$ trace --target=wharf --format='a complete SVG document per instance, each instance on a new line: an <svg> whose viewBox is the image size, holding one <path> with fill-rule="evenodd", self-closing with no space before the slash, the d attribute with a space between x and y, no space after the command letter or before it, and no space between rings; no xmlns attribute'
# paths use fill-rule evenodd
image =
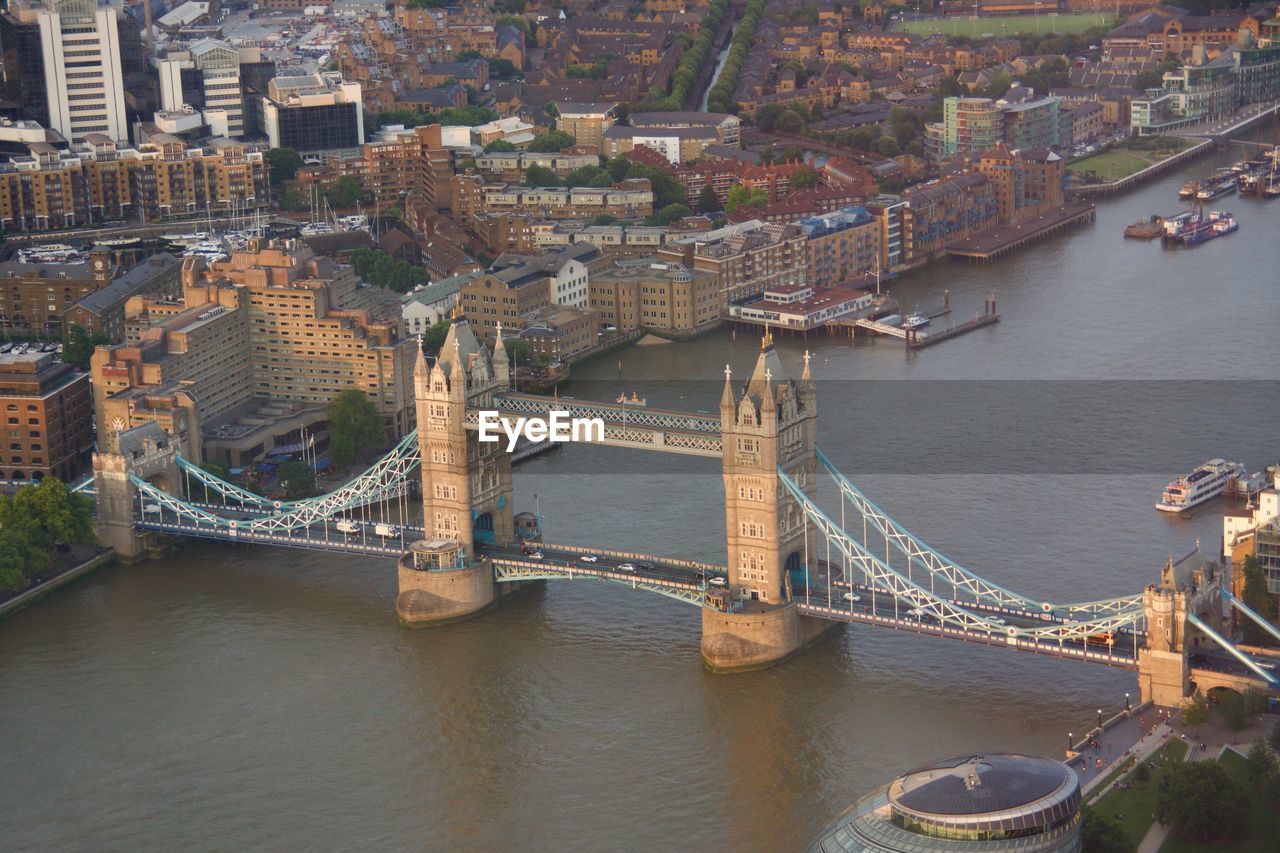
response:
<svg viewBox="0 0 1280 853"><path fill-rule="evenodd" d="M991 313L985 313L973 319L937 332L925 333L911 332L907 338L907 344L909 348L918 349L933 345L982 327L999 322L999 314L994 313L994 300L989 302L991 306Z"/></svg>
<svg viewBox="0 0 1280 853"><path fill-rule="evenodd" d="M965 240L960 240L946 246L945 251L953 257L967 258L971 261L982 262L993 260L1048 235L1080 223L1095 221L1096 206L1089 202L1072 202L1055 212L1015 225L998 226Z"/></svg>

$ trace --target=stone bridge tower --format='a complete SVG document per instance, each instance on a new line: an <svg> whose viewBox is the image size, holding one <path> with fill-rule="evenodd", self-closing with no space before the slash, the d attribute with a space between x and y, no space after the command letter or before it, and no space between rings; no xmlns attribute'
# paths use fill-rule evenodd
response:
<svg viewBox="0 0 1280 853"><path fill-rule="evenodd" d="M1143 600L1148 632L1145 645L1138 654L1140 696L1143 701L1152 701L1161 706L1176 707L1193 691L1192 674L1189 658L1203 642L1209 642L1189 620L1189 614L1193 614L1214 630L1220 631L1222 627L1221 585L1223 576L1220 567L1205 561L1198 549L1176 561L1171 558L1161 571L1160 583L1148 585L1144 591Z"/></svg>
<svg viewBox="0 0 1280 853"><path fill-rule="evenodd" d="M771 335L766 334L752 376L740 394L734 392L728 367L721 404L722 468L725 488L726 528L730 598L735 603L732 611L703 608L702 655L707 666L719 672L763 667L789 656L831 624L801 617L791 602L791 576L803 577L807 556L810 570L817 571L816 531L810 529L807 544L803 515L778 476L779 466L807 493L812 495L816 484L816 395L806 353L804 373L798 382L789 377L774 347Z"/></svg>
<svg viewBox="0 0 1280 853"><path fill-rule="evenodd" d="M420 348L414 370L417 424L422 478L422 499L426 542L455 543L448 549L441 543L429 550L434 554L450 551L457 558L442 561L435 557L430 566L413 556L427 552L420 548L401 559L396 613L403 624L420 625L453 621L481 611L493 604L497 595L490 568L476 560L476 542L509 543L515 539L511 485L511 459L502 443L480 443L475 431L467 429L467 410L493 408L493 394L507 389L510 381L508 359L500 337L491 357L479 343L465 319L457 318L451 326L438 358L429 368Z"/></svg>
<svg viewBox="0 0 1280 853"><path fill-rule="evenodd" d="M136 530L133 523L134 516L139 507L138 489L130 479L131 474L154 484L157 488L174 495L181 495L179 470L176 460L179 451L178 440L170 436L155 422L148 422L129 429L123 429L123 422L117 419L107 432L103 449L92 456L97 506L97 533L102 544L114 549L118 557L126 561L136 560L146 555L150 542L150 534Z"/></svg>

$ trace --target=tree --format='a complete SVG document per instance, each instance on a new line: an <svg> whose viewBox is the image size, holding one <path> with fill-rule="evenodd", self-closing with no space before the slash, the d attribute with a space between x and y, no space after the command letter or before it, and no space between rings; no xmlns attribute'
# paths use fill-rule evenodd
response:
<svg viewBox="0 0 1280 853"><path fill-rule="evenodd" d="M1269 749L1265 737L1259 736L1251 745L1246 757L1249 777L1256 785L1269 780L1276 768L1276 762Z"/></svg>
<svg viewBox="0 0 1280 853"><path fill-rule="evenodd" d="M559 177L549 168L535 164L528 167L525 174L525 184L530 187L558 187L561 183Z"/></svg>
<svg viewBox="0 0 1280 853"><path fill-rule="evenodd" d="M1145 782L1149 781L1151 777L1151 773L1149 765L1147 762L1143 761L1135 768L1134 775L1135 780L1139 782Z"/></svg>
<svg viewBox="0 0 1280 853"><path fill-rule="evenodd" d="M487 60L489 67L489 73L491 77L502 79L509 79L516 76L518 70L509 59L491 58Z"/></svg>
<svg viewBox="0 0 1280 853"><path fill-rule="evenodd" d="M1241 694L1231 690L1218 691L1217 710L1224 726L1232 732L1238 732L1248 727L1252 720L1253 715L1249 711Z"/></svg>
<svg viewBox="0 0 1280 853"><path fill-rule="evenodd" d="M875 151L885 157L892 157L897 156L900 152L899 144L893 137L882 137L876 141L874 147Z"/></svg>
<svg viewBox="0 0 1280 853"><path fill-rule="evenodd" d="M62 359L65 363L72 364L83 370L87 370L94 350L97 346L108 344L109 340L106 336L98 332L90 333L77 324L72 324L62 342L63 346Z"/></svg>
<svg viewBox="0 0 1280 853"><path fill-rule="evenodd" d="M351 388L339 392L328 405L328 413L330 436L330 456L340 465L350 465L364 450L380 447L387 440L382 420L371 400L359 389Z"/></svg>
<svg viewBox="0 0 1280 853"><path fill-rule="evenodd" d="M513 152L517 150L516 146L504 139L498 139L492 141L485 146L485 152L490 153Z"/></svg>
<svg viewBox="0 0 1280 853"><path fill-rule="evenodd" d="M530 365L529 345L527 340L517 337L510 338L505 338L503 342L511 367L515 369L521 364Z"/></svg>
<svg viewBox="0 0 1280 853"><path fill-rule="evenodd" d="M218 462L211 460L207 460L199 466L205 472L221 480L227 480L229 473L225 466Z"/></svg>
<svg viewBox="0 0 1280 853"><path fill-rule="evenodd" d="M1244 583L1242 597L1244 603L1268 621L1275 622L1276 609L1268 590L1265 572L1254 555L1250 555L1245 558L1243 569ZM1243 621L1245 642L1252 645L1269 646L1274 644L1274 639L1266 630L1251 619L1246 617Z"/></svg>
<svg viewBox="0 0 1280 853"><path fill-rule="evenodd" d="M811 168L806 166L799 169L793 174L789 182L791 187L798 189L812 189L818 182L818 174Z"/></svg>
<svg viewBox="0 0 1280 853"><path fill-rule="evenodd" d="M717 211L720 207L719 199L712 185L708 182L703 188L699 195L697 206L698 211L702 213L707 213Z"/></svg>
<svg viewBox="0 0 1280 853"><path fill-rule="evenodd" d="M46 477L37 484L31 484L20 489L11 497L0 495L0 527L12 538L8 547L13 548L13 542L25 543L20 548L28 554L22 566L24 574L30 575L52 565L55 545L59 543L82 544L94 541L95 535L92 518L93 502L90 498L71 492L64 482L52 477Z"/></svg>
<svg viewBox="0 0 1280 853"><path fill-rule="evenodd" d="M769 199L767 191L762 188L749 189L741 184L730 188L724 208L726 214L731 214L741 207L747 207L758 208L767 205Z"/></svg>
<svg viewBox="0 0 1280 853"><path fill-rule="evenodd" d="M795 112L791 110L785 110L777 119L774 126L780 131L793 134L803 131L805 127L805 120Z"/></svg>
<svg viewBox="0 0 1280 853"><path fill-rule="evenodd" d="M284 147L269 149L266 153L264 158L269 170L269 180L272 186L278 186L289 180L294 179L298 170L303 164L303 159L297 151L291 148Z"/></svg>
<svg viewBox="0 0 1280 853"><path fill-rule="evenodd" d="M290 501L310 497L316 493L315 477L310 465L297 460L290 460L281 464L276 471L277 479L281 486L286 489L286 496Z"/></svg>
<svg viewBox="0 0 1280 853"><path fill-rule="evenodd" d="M331 184L325 186L323 192L324 196L331 206L335 208L348 208L356 204L363 195L363 188L355 177L348 175L344 175Z"/></svg>
<svg viewBox="0 0 1280 853"><path fill-rule="evenodd" d="M1198 691L1193 695L1184 700L1180 708L1181 720L1184 726L1196 731L1208 722L1210 713L1209 704L1203 695Z"/></svg>
<svg viewBox="0 0 1280 853"><path fill-rule="evenodd" d="M532 152L545 153L557 153L561 150L576 145L576 138L567 132L559 130L553 130L535 136L527 149Z"/></svg>
<svg viewBox="0 0 1280 853"><path fill-rule="evenodd" d="M600 214L590 219L590 224L598 226L605 226L617 223L617 217L610 214Z"/></svg>
<svg viewBox="0 0 1280 853"><path fill-rule="evenodd" d="M693 210L686 204L678 202L664 206L657 214L656 218L659 225L669 225L674 222L687 216L693 215Z"/></svg>
<svg viewBox="0 0 1280 853"><path fill-rule="evenodd" d="M584 166L568 172L564 180L564 186L569 187L583 186L601 188L611 187L614 183L611 173L597 166Z"/></svg>
<svg viewBox="0 0 1280 853"><path fill-rule="evenodd" d="M1136 848L1126 833L1123 825L1118 818L1100 813L1089 805L1081 808L1082 817L1081 840L1083 853L1132 853Z"/></svg>
<svg viewBox="0 0 1280 853"><path fill-rule="evenodd" d="M447 337L451 322L449 318L445 317L432 324L423 335L423 349L425 353L433 356L439 353Z"/></svg>
<svg viewBox="0 0 1280 853"><path fill-rule="evenodd" d="M1230 839L1247 826L1249 809L1248 793L1234 780L1218 762L1198 761L1171 765L1162 773L1158 785L1154 816L1160 823L1171 827L1174 833L1194 841L1211 842Z"/></svg>

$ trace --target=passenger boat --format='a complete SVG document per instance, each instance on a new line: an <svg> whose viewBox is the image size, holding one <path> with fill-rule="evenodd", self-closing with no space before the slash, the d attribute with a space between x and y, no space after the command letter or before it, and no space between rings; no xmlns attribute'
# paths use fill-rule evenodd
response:
<svg viewBox="0 0 1280 853"><path fill-rule="evenodd" d="M1155 505L1157 509L1166 512L1182 512L1193 508L1219 495L1232 483L1244 475L1245 469L1240 462L1229 462L1220 458L1216 458L1202 464L1189 473L1168 484L1162 494L1160 502Z"/></svg>

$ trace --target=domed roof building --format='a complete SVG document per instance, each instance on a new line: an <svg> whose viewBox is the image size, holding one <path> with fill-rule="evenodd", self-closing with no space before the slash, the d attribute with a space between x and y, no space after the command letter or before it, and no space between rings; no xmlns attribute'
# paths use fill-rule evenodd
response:
<svg viewBox="0 0 1280 853"><path fill-rule="evenodd" d="M855 851L1017 851L1024 853L1059 851L1075 853L1080 850L1080 782L1074 770L1055 760L1015 754L970 754L945 759L906 773L855 803L810 847L810 853L845 853Z"/></svg>

